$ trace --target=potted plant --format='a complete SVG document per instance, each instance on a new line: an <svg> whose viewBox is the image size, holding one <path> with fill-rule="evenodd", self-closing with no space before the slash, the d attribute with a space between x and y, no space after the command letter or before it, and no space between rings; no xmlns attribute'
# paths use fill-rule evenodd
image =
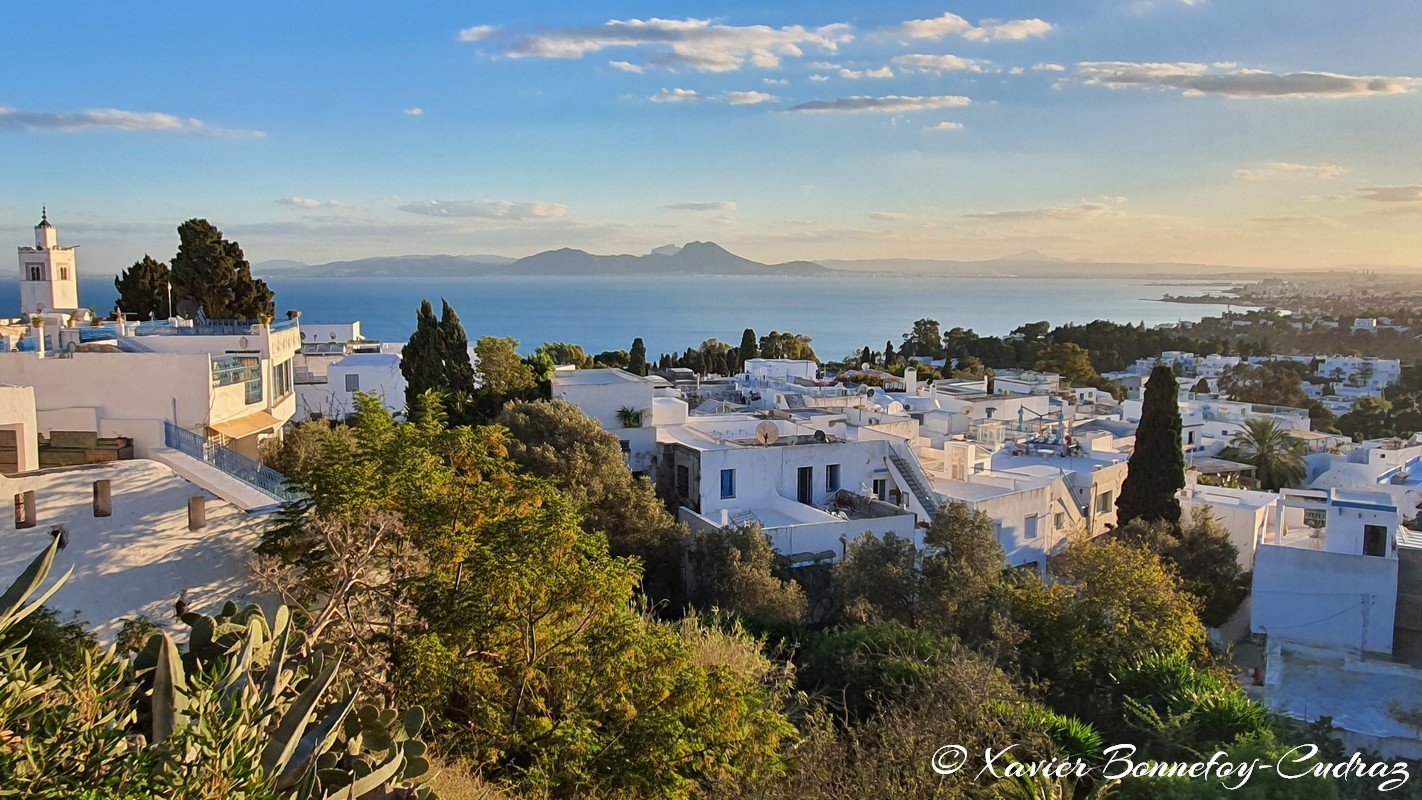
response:
<svg viewBox="0 0 1422 800"><path fill-rule="evenodd" d="M102 326L104 322L93 307L88 309L89 318L91 326L97 327Z"/></svg>
<svg viewBox="0 0 1422 800"><path fill-rule="evenodd" d="M642 423L642 411L628 406L617 409L616 415L619 422L624 428L632 428L641 427Z"/></svg>

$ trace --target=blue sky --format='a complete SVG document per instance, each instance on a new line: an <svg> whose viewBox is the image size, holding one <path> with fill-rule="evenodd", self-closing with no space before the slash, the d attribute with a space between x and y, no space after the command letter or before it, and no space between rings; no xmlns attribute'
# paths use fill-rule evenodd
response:
<svg viewBox="0 0 1422 800"><path fill-rule="evenodd" d="M146 253L171 256L178 221L206 216L243 244L252 260L287 258L313 262L400 253L528 253L567 245L599 252L641 252L662 244L707 238L759 260L891 257L977 259L1030 250L1065 258L1312 266L1422 262L1422 2L1394 0L1349 4L1311 0L1089 0L1081 2L675 3L401 4L347 2L9 4L0 16L17 37L0 92L0 152L6 167L0 201L0 231L22 245L45 202L66 243L81 244L81 272L114 272Z"/></svg>

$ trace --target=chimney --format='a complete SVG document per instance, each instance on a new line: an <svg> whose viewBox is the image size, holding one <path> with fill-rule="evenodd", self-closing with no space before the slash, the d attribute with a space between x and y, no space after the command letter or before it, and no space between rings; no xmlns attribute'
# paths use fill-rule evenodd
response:
<svg viewBox="0 0 1422 800"><path fill-rule="evenodd" d="M726 509L721 509L719 513L720 519L720 526L724 528L729 526L730 522L729 511Z"/></svg>
<svg viewBox="0 0 1422 800"><path fill-rule="evenodd" d="M905 370L904 382L905 380L905 393L909 395L917 395L917 372L916 368L910 367Z"/></svg>
<svg viewBox="0 0 1422 800"><path fill-rule="evenodd" d="M46 348L45 325L42 317L39 317L38 324L32 325L36 338L36 353L39 358L44 358L46 353Z"/></svg>

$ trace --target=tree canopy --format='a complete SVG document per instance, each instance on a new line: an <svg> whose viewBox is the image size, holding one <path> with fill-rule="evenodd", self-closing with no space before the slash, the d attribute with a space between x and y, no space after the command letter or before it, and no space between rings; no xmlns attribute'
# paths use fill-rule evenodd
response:
<svg viewBox="0 0 1422 800"><path fill-rule="evenodd" d="M176 254L171 261L170 270L175 302L186 301L212 319L271 319L274 315L274 295L265 282L252 277L251 268L238 244L224 238L221 231L204 219L191 219L178 226L180 244Z"/></svg>
<svg viewBox="0 0 1422 800"><path fill-rule="evenodd" d="M169 287L170 273L167 265L146 254L143 258L121 273L113 282L119 295L115 306L126 315L140 319L154 317L166 318L171 316L169 306Z"/></svg>

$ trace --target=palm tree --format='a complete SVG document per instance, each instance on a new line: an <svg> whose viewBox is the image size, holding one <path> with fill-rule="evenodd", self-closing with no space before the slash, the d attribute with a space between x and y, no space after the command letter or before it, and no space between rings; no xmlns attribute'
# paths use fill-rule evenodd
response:
<svg viewBox="0 0 1422 800"><path fill-rule="evenodd" d="M1243 429L1232 437L1230 446L1223 451L1222 458L1254 465L1261 488L1268 490L1297 486L1308 472L1303 459L1304 447L1302 442L1292 437L1270 417L1244 420Z"/></svg>

